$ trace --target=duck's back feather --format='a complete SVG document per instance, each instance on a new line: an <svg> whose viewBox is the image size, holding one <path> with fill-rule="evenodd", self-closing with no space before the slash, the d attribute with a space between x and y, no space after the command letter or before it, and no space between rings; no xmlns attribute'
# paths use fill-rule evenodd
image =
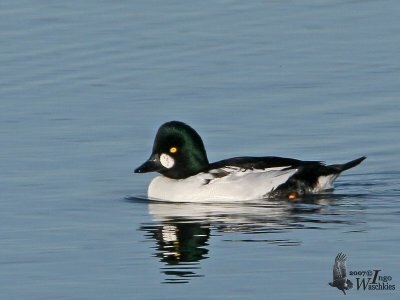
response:
<svg viewBox="0 0 400 300"><path fill-rule="evenodd" d="M236 157L228 159L223 160L209 164L207 170L222 168L228 166L234 167L238 167L244 169L257 169L261 170L271 168L282 167L286 167L295 168L303 165L316 164L322 164L318 161L303 161L295 159L279 157L272 156L260 157L246 157Z"/></svg>

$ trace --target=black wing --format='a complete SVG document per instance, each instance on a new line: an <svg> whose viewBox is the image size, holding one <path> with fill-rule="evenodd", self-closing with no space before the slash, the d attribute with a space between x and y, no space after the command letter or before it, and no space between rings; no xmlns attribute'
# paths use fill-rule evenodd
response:
<svg viewBox="0 0 400 300"><path fill-rule="evenodd" d="M219 161L209 164L205 170L205 172L226 167L236 167L245 170L249 170L257 169L264 170L269 168L284 167L288 169L298 169L298 171L293 175L291 180L279 187L282 190L289 190L293 189L296 190L297 184L296 182L300 182L309 187L314 187L317 182L319 177L334 174L338 174L343 171L353 167L357 165L363 161L366 157L362 157L344 164L327 165L320 161L303 161L295 159L271 156L267 156L265 157L236 157ZM228 174L224 172L219 172L217 177L222 177Z"/></svg>
<svg viewBox="0 0 400 300"><path fill-rule="evenodd" d="M336 256L335 261L333 268L333 279L334 281L339 280L346 278L346 258L345 254L341 253L340 253Z"/></svg>
<svg viewBox="0 0 400 300"><path fill-rule="evenodd" d="M226 166L237 167L244 169L263 169L279 167L298 168L296 167L307 165L321 165L321 162L317 161L303 161L295 159L270 156L265 157L236 157L215 162L209 165L209 170L214 169L226 167Z"/></svg>
<svg viewBox="0 0 400 300"><path fill-rule="evenodd" d="M342 277L345 278L347 277L346 272L346 259L347 259L345 254L342 254L340 261L340 268Z"/></svg>
<svg viewBox="0 0 400 300"><path fill-rule="evenodd" d="M297 189L291 186L292 184L296 184L297 181L303 182L307 186L314 186L322 173L327 173L327 166L318 161L303 161L295 159L271 156L265 157L236 157L219 161L209 164L208 168L204 171L218 170L222 170L222 172L213 171L215 177L223 177L230 173L223 172L223 168L230 167L239 168L242 170L265 170L269 168L286 168L283 170L296 169L300 171L293 175L293 180L290 180L276 189L285 190Z"/></svg>

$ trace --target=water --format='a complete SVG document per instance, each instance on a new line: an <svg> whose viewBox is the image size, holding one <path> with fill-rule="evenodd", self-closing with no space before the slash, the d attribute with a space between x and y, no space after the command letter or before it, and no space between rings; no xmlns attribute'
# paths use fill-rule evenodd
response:
<svg viewBox="0 0 400 300"><path fill-rule="evenodd" d="M295 298L330 299L342 293L331 287L333 259L340 250L348 255L348 271L382 269L381 274L390 276L398 291L364 291L354 288L347 293L355 299L397 299L400 286L399 258L400 170L399 156L400 66L399 3L395 1L204 1L200 3L175 1L162 2L94 1L75 2L47 1L2 1L0 5L0 137L0 190L0 294L2 299L162 299L291 299ZM161 123L175 119L184 121L196 128L203 138L211 161L239 155L276 155L337 163L368 155L368 160L339 177L335 192L318 196L303 203L255 202L250 204L182 205L149 202L142 199L153 174L133 174L133 170L148 157L155 132ZM349 276L355 284L356 276Z"/></svg>

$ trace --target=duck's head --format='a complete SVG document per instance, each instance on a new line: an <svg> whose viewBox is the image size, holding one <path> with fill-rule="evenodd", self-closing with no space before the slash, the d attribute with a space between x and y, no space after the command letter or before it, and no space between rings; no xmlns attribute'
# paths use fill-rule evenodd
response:
<svg viewBox="0 0 400 300"><path fill-rule="evenodd" d="M182 179L197 174L206 168L209 164L202 139L196 131L185 123L177 121L172 121L164 124L160 127L156 135L151 156L148 160L135 170L135 173L143 173L156 171L167 177L175 179Z"/></svg>

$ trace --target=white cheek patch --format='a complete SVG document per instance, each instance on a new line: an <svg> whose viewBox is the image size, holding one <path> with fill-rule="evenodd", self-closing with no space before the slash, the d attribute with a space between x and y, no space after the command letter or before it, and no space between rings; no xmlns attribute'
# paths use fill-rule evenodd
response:
<svg viewBox="0 0 400 300"><path fill-rule="evenodd" d="M170 156L166 154L162 153L160 157L160 161L161 163L164 167L169 169L173 167L175 163L174 159Z"/></svg>

